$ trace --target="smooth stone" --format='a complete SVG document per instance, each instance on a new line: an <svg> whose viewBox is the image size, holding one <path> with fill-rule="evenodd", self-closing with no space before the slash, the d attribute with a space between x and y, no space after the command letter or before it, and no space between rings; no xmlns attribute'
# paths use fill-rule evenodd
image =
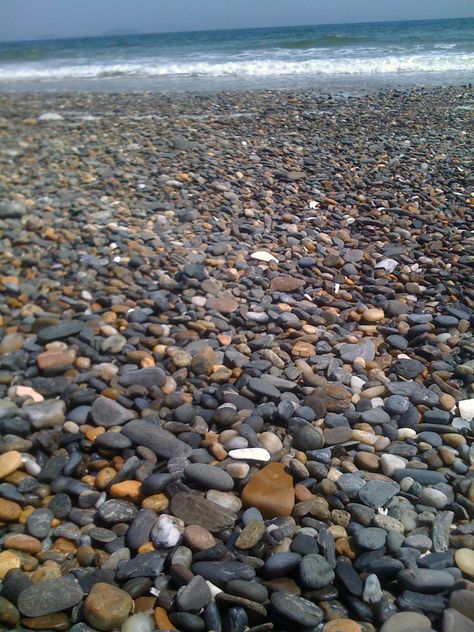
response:
<svg viewBox="0 0 474 632"><path fill-rule="evenodd" d="M367 527L369 528L359 529L353 535L353 540L357 547L366 550L375 550L383 547L387 537L387 533L384 529L377 527Z"/></svg>
<svg viewBox="0 0 474 632"><path fill-rule="evenodd" d="M383 473L387 476L391 477L394 471L398 469L402 469L406 467L406 462L402 458L395 455L389 454L382 454L380 458Z"/></svg>
<svg viewBox="0 0 474 632"><path fill-rule="evenodd" d="M166 459L170 459L174 457L182 456L186 457L191 455L192 451L192 447L186 443L177 438L170 432L161 428L156 424L143 420L134 420L128 422L122 429L123 434L129 438L134 444L144 446L150 449L160 457Z"/></svg>
<svg viewBox="0 0 474 632"><path fill-rule="evenodd" d="M384 481L374 480L370 480L359 492L359 498L362 503L374 509L381 508L394 496L399 493L400 489L399 485L396 483L389 483Z"/></svg>
<svg viewBox="0 0 474 632"><path fill-rule="evenodd" d="M361 358L367 361L374 361L376 350L373 342L368 339L356 344L343 344L339 350L341 358L344 362L351 363L357 358Z"/></svg>
<svg viewBox="0 0 474 632"><path fill-rule="evenodd" d="M292 573L293 570L297 568L301 560L301 555L293 552L282 552L278 553L274 553L269 557L267 559L263 568L264 576L270 579L273 579L286 576Z"/></svg>
<svg viewBox="0 0 474 632"><path fill-rule="evenodd" d="M442 632L471 632L474 628L472 619L465 616L461 613L454 609L448 608L443 612L442 627Z"/></svg>
<svg viewBox="0 0 474 632"><path fill-rule="evenodd" d="M319 624L323 618L323 611L311 601L292 594L276 591L271 596L271 601L272 607L277 614L294 623L303 627L309 628L313 628Z"/></svg>
<svg viewBox="0 0 474 632"><path fill-rule="evenodd" d="M293 480L291 476L286 472L283 464L279 463L271 463L252 476L242 491L241 498L245 506L257 508L265 518L272 518L280 516L290 516L293 510L295 499Z"/></svg>
<svg viewBox="0 0 474 632"><path fill-rule="evenodd" d="M379 632L413 632L416 630L431 630L431 623L430 619L421 613L411 612L400 612L394 614L387 620L382 625Z"/></svg>
<svg viewBox="0 0 474 632"><path fill-rule="evenodd" d="M29 617L37 617L62 611L73 607L81 601L84 593L82 589L76 581L69 576L64 576L42 582L25 589L20 595L18 599L18 608L22 615Z"/></svg>
<svg viewBox="0 0 474 632"><path fill-rule="evenodd" d="M250 520L239 535L235 542L234 546L239 549L244 550L250 549L258 543L263 537L266 531L265 524L262 520Z"/></svg>
<svg viewBox="0 0 474 632"><path fill-rule="evenodd" d="M474 579L474 550L466 548L460 548L455 553L455 561L458 568L466 575L472 579Z"/></svg>
<svg viewBox="0 0 474 632"><path fill-rule="evenodd" d="M153 542L156 548L170 548L176 546L180 541L184 532L184 522L179 518L165 514L161 514L158 518L153 527L150 533L150 538Z"/></svg>
<svg viewBox="0 0 474 632"><path fill-rule="evenodd" d="M193 493L184 492L180 492L172 496L170 504L170 510L172 514L182 519L186 525L196 525L208 530L213 533L218 532L229 527L233 527L236 517L234 512L223 508L214 502Z"/></svg>
<svg viewBox="0 0 474 632"><path fill-rule="evenodd" d="M9 601L4 597L0 594L0 624L5 624L8 628L12 628L17 626L20 621L20 614L18 610L13 603Z"/></svg>
<svg viewBox="0 0 474 632"><path fill-rule="evenodd" d="M55 428L63 425L65 421L65 411L66 409L65 402L60 400L46 400L46 401L25 406L22 411L35 430L40 430L46 428Z"/></svg>
<svg viewBox="0 0 474 632"><path fill-rule="evenodd" d="M233 459L240 460L245 460L261 462L266 462L271 459L271 455L266 449L262 448L237 448L229 451L228 456Z"/></svg>
<svg viewBox="0 0 474 632"><path fill-rule="evenodd" d="M94 402L91 408L91 415L93 420L96 425L106 428L122 425L136 416L132 411L125 408L115 401L105 397L99 397Z"/></svg>
<svg viewBox="0 0 474 632"><path fill-rule="evenodd" d="M410 570L402 570L398 577L399 584L404 590L408 590L425 594L431 594L441 592L450 588L454 585L455 579L448 571L428 569L420 569Z"/></svg>
<svg viewBox="0 0 474 632"><path fill-rule="evenodd" d="M215 489L221 491L228 491L232 490L234 486L234 482L231 476L224 470L217 467L200 463L190 463L184 469L184 477L202 489Z"/></svg>
<svg viewBox="0 0 474 632"><path fill-rule="evenodd" d="M135 385L139 385L149 389L154 386L158 386L160 387L164 385L166 381L166 374L160 367L150 367L136 370L128 371L119 376L119 384L125 387Z"/></svg>
<svg viewBox="0 0 474 632"><path fill-rule="evenodd" d="M328 562L323 556L316 554L310 554L303 557L299 566L299 574L302 585L307 589L311 589L312 590L322 588L330 584L333 580L335 576L334 570Z"/></svg>
<svg viewBox="0 0 474 632"><path fill-rule="evenodd" d="M47 508L40 508L31 513L27 520L27 528L30 535L40 539L42 539L46 537L50 531L52 522L54 518L53 513Z"/></svg>
<svg viewBox="0 0 474 632"><path fill-rule="evenodd" d="M38 333L38 341L41 343L47 343L53 341L60 340L67 337L76 335L82 331L86 326L84 322L76 320L71 320L60 323L56 325L52 325L41 329Z"/></svg>
<svg viewBox="0 0 474 632"><path fill-rule="evenodd" d="M226 590L231 594L236 595L262 604L268 597L268 591L264 585L256 581L231 580L227 583Z"/></svg>
<svg viewBox="0 0 474 632"><path fill-rule="evenodd" d="M117 587L107 583L101 582L97 582L90 591L84 603L84 615L88 623L99 631L108 631L120 626L126 621L133 607L133 601L130 595L126 592Z"/></svg>
<svg viewBox="0 0 474 632"><path fill-rule="evenodd" d="M470 590L457 590L452 592L449 599L449 606L453 608L468 618L474 621L474 592Z"/></svg>
<svg viewBox="0 0 474 632"><path fill-rule="evenodd" d="M241 562L223 560L218 562L210 561L197 562L192 565L192 572L196 575L200 575L217 586L223 588L231 580L240 579L250 581L254 579L256 574L255 569L248 565Z"/></svg>
<svg viewBox="0 0 474 632"><path fill-rule="evenodd" d="M122 522L128 523L133 521L139 510L131 503L125 500L116 499L112 499L101 504L98 510L98 516L103 522L112 524Z"/></svg>
<svg viewBox="0 0 474 632"><path fill-rule="evenodd" d="M17 451L9 451L0 455L0 480L7 477L21 467L22 462L22 458L21 454Z"/></svg>
<svg viewBox="0 0 474 632"><path fill-rule="evenodd" d="M178 607L181 611L197 613L211 601L212 597L211 592L207 583L204 578L199 575L195 575L187 585L180 588L176 596L176 602Z"/></svg>
<svg viewBox="0 0 474 632"><path fill-rule="evenodd" d="M425 488L420 491L419 498L422 504L434 507L438 509L441 509L447 505L449 501L446 495L441 491L437 489L433 488Z"/></svg>

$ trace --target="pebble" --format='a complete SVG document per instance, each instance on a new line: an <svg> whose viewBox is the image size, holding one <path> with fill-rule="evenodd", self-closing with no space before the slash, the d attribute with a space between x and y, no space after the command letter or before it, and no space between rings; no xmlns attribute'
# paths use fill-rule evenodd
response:
<svg viewBox="0 0 474 632"><path fill-rule="evenodd" d="M84 603L84 615L88 623L94 628L101 631L112 630L125 622L133 606L133 601L129 594L117 587L98 581L91 589Z"/></svg>
<svg viewBox="0 0 474 632"><path fill-rule="evenodd" d="M0 479L4 479L17 470L21 467L22 463L22 458L20 453L16 451L8 451L1 455L0 456Z"/></svg>
<svg viewBox="0 0 474 632"><path fill-rule="evenodd" d="M22 615L29 617L37 617L54 613L69 609L81 602L84 594L83 590L77 582L69 576L64 576L42 582L25 589L21 592L18 599L18 608Z"/></svg>
<svg viewBox="0 0 474 632"><path fill-rule="evenodd" d="M280 90L180 96L109 94L6 97L2 100L4 196L0 204L3 243L0 283L0 419L1 625L46 629L134 631L316 629L326 632L462 631L471 629L472 531L472 360L473 297L470 287L472 200L465 195L468 135L451 132L468 128L468 112L457 107L471 98L471 86L396 88L336 99L318 92ZM37 123L48 110L62 118L56 123ZM53 179L61 164L61 183Z"/></svg>

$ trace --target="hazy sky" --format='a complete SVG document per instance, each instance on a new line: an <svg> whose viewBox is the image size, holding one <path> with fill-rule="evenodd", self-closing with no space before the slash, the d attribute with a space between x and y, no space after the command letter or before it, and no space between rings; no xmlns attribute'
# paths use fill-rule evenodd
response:
<svg viewBox="0 0 474 632"><path fill-rule="evenodd" d="M0 40L31 39L46 37L69 37L101 34L118 29L128 31L155 32L250 27L256 27L406 19L427 19L474 16L474 0L171 0L0 0Z"/></svg>

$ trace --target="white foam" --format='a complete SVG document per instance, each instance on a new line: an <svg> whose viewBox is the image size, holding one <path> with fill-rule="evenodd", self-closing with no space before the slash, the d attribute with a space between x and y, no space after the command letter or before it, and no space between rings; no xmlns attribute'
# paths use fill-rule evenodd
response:
<svg viewBox="0 0 474 632"><path fill-rule="evenodd" d="M118 63L64 64L52 66L43 65L39 63L21 64L13 64L0 70L0 82L60 80L65 79L89 79L129 77L257 77L365 75L424 73L474 72L474 53L455 54L412 54L365 57L323 58L301 59L294 60L277 58L246 59L227 61L205 61L161 62L151 59Z"/></svg>

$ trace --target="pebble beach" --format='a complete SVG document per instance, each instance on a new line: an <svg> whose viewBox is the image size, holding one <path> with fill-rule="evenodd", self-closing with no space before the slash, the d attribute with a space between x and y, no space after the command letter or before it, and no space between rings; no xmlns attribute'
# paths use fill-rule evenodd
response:
<svg viewBox="0 0 474 632"><path fill-rule="evenodd" d="M342 95L309 90L259 90L207 94L93 93L0 95L0 630L242 632L472 632L474 628L474 197L471 167L473 87L392 88Z"/></svg>

